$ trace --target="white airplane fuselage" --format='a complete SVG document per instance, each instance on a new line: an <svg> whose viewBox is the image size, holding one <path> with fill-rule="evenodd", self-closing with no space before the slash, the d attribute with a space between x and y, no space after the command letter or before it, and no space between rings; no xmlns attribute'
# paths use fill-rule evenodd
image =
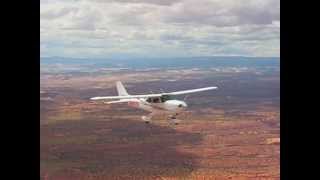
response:
<svg viewBox="0 0 320 180"><path fill-rule="evenodd" d="M156 113L164 113L173 114L178 113L186 109L187 105L184 101L178 100L168 100L164 102L158 103L150 103L145 100L147 99L141 98L139 99L131 99L128 103L129 106L142 109L149 112Z"/></svg>

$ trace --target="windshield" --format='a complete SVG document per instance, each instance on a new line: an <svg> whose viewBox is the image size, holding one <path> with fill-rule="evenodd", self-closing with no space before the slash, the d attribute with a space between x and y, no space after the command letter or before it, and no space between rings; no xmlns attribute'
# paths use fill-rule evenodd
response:
<svg viewBox="0 0 320 180"><path fill-rule="evenodd" d="M171 100L171 97L168 95L165 95L161 96L161 101L164 102L168 100Z"/></svg>

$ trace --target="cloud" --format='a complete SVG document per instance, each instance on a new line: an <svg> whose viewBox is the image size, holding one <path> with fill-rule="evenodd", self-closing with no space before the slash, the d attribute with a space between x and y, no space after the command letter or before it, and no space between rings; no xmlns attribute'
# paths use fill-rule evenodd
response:
<svg viewBox="0 0 320 180"><path fill-rule="evenodd" d="M175 23L184 24L188 23L197 24L206 24L220 27L228 26L232 26L254 24L271 24L274 20L279 20L280 16L280 8L279 1L275 0L267 0L263 1L259 0L241 0L233 1L229 0L219 1L206 0L198 1L190 0L186 0L181 3L174 4L171 8L166 9L163 17L164 21L171 23Z"/></svg>
<svg viewBox="0 0 320 180"><path fill-rule="evenodd" d="M128 3L131 4L149 4L162 5L166 6L174 4L183 0L93 0L96 2L108 3L112 2L128 4Z"/></svg>
<svg viewBox="0 0 320 180"><path fill-rule="evenodd" d="M40 17L40 41L42 49L41 56L65 56L94 57L105 57L115 54L134 54L138 56L182 56L227 55L278 56L280 51L280 17L279 0L239 0L235 1L227 0L222 1L212 0L203 0L199 1L189 0L132 0L77 0L41 0Z"/></svg>

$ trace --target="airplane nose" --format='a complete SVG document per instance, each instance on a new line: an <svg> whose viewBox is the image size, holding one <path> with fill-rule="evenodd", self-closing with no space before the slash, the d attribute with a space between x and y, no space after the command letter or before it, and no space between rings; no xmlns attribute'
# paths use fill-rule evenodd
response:
<svg viewBox="0 0 320 180"><path fill-rule="evenodd" d="M186 103L182 103L178 105L179 108L186 107L187 107L187 104Z"/></svg>

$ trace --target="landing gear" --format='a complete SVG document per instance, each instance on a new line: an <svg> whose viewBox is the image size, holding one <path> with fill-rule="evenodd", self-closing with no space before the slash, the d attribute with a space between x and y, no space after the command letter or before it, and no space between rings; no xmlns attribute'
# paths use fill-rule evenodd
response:
<svg viewBox="0 0 320 180"><path fill-rule="evenodd" d="M179 124L181 120L180 120L175 117L179 114L175 113L177 114L170 116L169 117L170 124L178 125Z"/></svg>
<svg viewBox="0 0 320 180"><path fill-rule="evenodd" d="M171 124L178 125L180 121L181 120L175 119L171 119L170 122Z"/></svg>
<svg viewBox="0 0 320 180"><path fill-rule="evenodd" d="M149 124L151 121L151 116L143 116L141 117L143 121L147 124Z"/></svg>
<svg viewBox="0 0 320 180"><path fill-rule="evenodd" d="M177 125L179 124L181 120L177 119L178 113L175 113L175 114L167 116L167 120L168 120L170 125ZM155 114L150 115L152 114L150 114L146 116L142 116L141 118L144 122L146 124L150 124L153 116Z"/></svg>

